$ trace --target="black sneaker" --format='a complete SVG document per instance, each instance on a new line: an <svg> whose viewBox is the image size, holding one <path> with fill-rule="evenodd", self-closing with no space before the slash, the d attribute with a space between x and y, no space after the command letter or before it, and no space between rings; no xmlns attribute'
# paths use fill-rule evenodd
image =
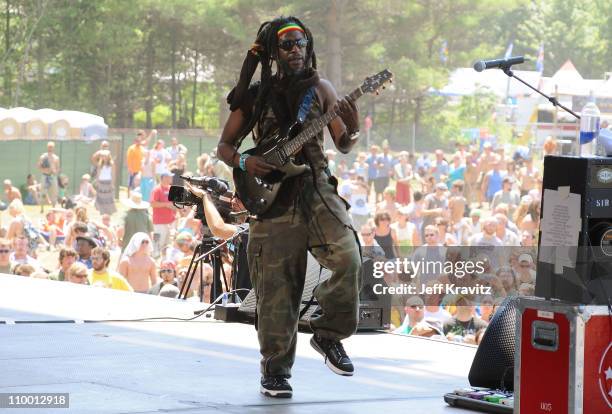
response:
<svg viewBox="0 0 612 414"><path fill-rule="evenodd" d="M282 376L265 376L267 377L262 377L261 382L260 392L264 395L269 397L278 398L292 398L292 388L286 378Z"/></svg>
<svg viewBox="0 0 612 414"><path fill-rule="evenodd" d="M322 338L315 334L311 338L310 343L317 352L324 356L326 365L336 374L344 376L352 376L354 372L354 367L350 359L346 353L340 341Z"/></svg>

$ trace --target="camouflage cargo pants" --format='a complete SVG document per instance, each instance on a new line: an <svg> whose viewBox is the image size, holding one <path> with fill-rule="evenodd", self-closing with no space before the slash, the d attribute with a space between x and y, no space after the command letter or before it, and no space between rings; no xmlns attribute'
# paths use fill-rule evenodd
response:
<svg viewBox="0 0 612 414"><path fill-rule="evenodd" d="M315 192L312 182L307 180L300 195L299 206L276 218L255 221L250 223L248 253L251 278L257 297L257 327L261 355L261 371L263 375L279 375L290 376L295 357L300 303L303 291L308 249L320 264L332 271L332 277L315 287L314 294L324 313L310 320L311 328L323 337L340 340L348 337L354 333L357 327L358 317L361 260L356 235L351 229L339 222L350 223L344 202L338 195L335 188L324 173L317 181L319 190L328 205L329 210Z"/></svg>

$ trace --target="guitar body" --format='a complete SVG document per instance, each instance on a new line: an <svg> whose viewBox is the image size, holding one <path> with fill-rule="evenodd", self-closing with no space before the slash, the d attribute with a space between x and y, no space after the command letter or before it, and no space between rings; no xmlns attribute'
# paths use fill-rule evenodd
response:
<svg viewBox="0 0 612 414"><path fill-rule="evenodd" d="M255 155L263 157L271 164L275 165L277 169L261 178L253 176L239 168L233 168L233 177L237 193L240 199L249 212L253 214L258 215L265 213L272 205L277 196L283 181L289 178L303 174L310 168L306 165L300 165L295 163L293 157L279 153L279 148L290 140L299 133L299 126L296 124L289 129L288 135L282 138L274 137L270 140L271 144L256 147L243 152L250 155Z"/></svg>

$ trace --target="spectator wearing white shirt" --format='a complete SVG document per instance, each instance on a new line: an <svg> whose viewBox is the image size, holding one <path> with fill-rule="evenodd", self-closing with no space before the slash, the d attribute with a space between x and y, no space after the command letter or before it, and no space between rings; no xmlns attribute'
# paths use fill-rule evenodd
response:
<svg viewBox="0 0 612 414"><path fill-rule="evenodd" d="M520 201L520 196L518 192L512 190L512 186L514 182L513 177L505 176L502 181L502 189L496 192L493 197L491 204L491 209L494 210L499 204L504 203L508 205L509 212L509 216L513 215Z"/></svg>
<svg viewBox="0 0 612 414"><path fill-rule="evenodd" d="M172 136L171 141L171 145L167 150L171 157L171 160L176 161L178 157L179 154L183 154L186 155L187 153L187 149L184 145L179 143L177 138Z"/></svg>
<svg viewBox="0 0 612 414"><path fill-rule="evenodd" d="M524 283L535 285L536 277L535 267L533 257L528 253L522 253L518 258L518 262L517 283L519 286Z"/></svg>
<svg viewBox="0 0 612 414"><path fill-rule="evenodd" d="M168 164L172 158L169 152L165 149L165 145L164 141L160 139L156 143L154 147L151 151L150 156L152 160L155 165L155 174L157 178L160 178L162 174L168 172Z"/></svg>
<svg viewBox="0 0 612 414"><path fill-rule="evenodd" d="M497 221L497 226L496 235L501 241L503 246L520 246L520 240L517 234L507 228L507 224L508 220L506 216L500 213L496 213L495 217Z"/></svg>
<svg viewBox="0 0 612 414"><path fill-rule="evenodd" d="M400 256L405 257L411 253L412 247L417 246L420 244L419 232L416 226L408 220L410 212L407 206L399 208L398 213L397 220L391 224L391 227L396 233L399 245Z"/></svg>
<svg viewBox="0 0 612 414"><path fill-rule="evenodd" d="M11 253L9 260L13 268L19 264L27 264L32 266L36 269L40 269L41 267L40 263L35 259L28 255L28 239L23 236L19 236L13 239L13 253Z"/></svg>
<svg viewBox="0 0 612 414"><path fill-rule="evenodd" d="M504 263L507 258L504 251L510 249L499 249L503 244L501 240L496 235L498 223L496 217L489 217L483 220L482 231L471 237L469 241L469 246L477 247L472 252L483 253L489 256L491 260L491 265L495 268Z"/></svg>
<svg viewBox="0 0 612 414"><path fill-rule="evenodd" d="M368 187L363 177L357 174L354 169L349 171L349 179L344 181L340 189L339 194L351 205L350 212L353 223L355 228L360 228L367 223L370 216L370 208L368 204Z"/></svg>
<svg viewBox="0 0 612 414"><path fill-rule="evenodd" d="M437 182L440 182L443 176L448 178L449 170L449 166L448 162L444 158L444 154L442 150L439 149L435 151L436 162L432 169L432 174Z"/></svg>

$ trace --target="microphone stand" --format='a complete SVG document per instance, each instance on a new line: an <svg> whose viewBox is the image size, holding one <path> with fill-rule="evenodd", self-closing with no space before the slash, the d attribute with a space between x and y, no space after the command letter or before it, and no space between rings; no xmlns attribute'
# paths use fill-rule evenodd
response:
<svg viewBox="0 0 612 414"><path fill-rule="evenodd" d="M557 98L549 96L545 94L536 88L530 85L520 78L516 76L512 70L510 65L504 65L499 68L505 73L505 74L511 78L515 78L516 79L534 91L546 98L553 106L562 108L567 112L573 115L576 119L580 119L580 116L565 106L558 102Z"/></svg>
<svg viewBox="0 0 612 414"><path fill-rule="evenodd" d="M553 106L562 108L562 109L571 114L577 119L579 120L581 117L571 110L558 102L557 98L548 96L536 88L535 88L524 81L521 78L517 77L511 69L511 65L503 65L499 68L502 69L505 74L511 78L515 78L516 79L534 91L546 98ZM556 289L556 281L554 276L551 281L551 290L553 293ZM550 300L549 294L545 295L545 299Z"/></svg>

